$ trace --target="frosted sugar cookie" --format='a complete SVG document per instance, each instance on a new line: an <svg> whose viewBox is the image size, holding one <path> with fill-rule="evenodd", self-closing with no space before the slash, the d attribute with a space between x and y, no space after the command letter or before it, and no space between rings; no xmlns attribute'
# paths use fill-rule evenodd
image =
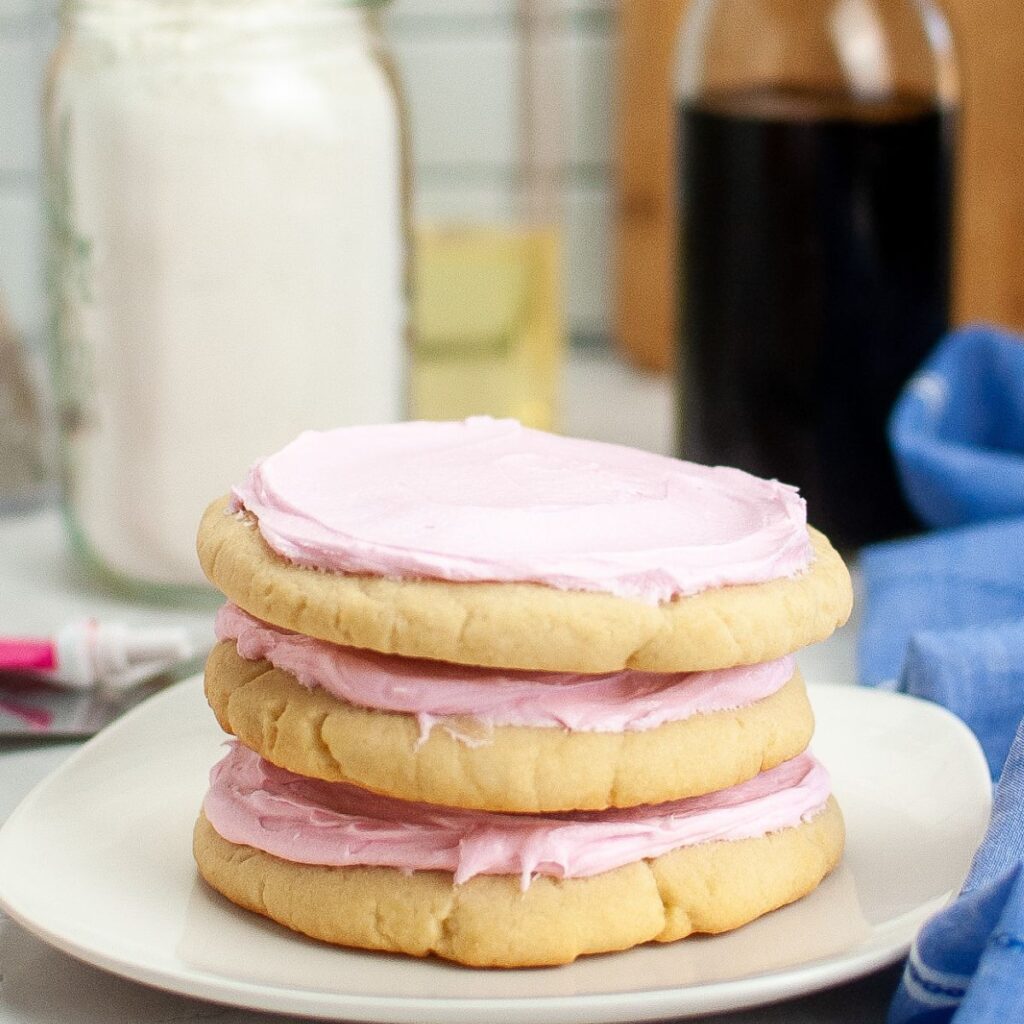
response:
<svg viewBox="0 0 1024 1024"><path fill-rule="evenodd" d="M564 438L524 428L513 422L478 418L461 423L412 423L308 433L254 466L245 482L207 510L199 530L198 554L209 579L239 606L263 621L335 643L408 656L495 667L598 673L630 668L653 672L705 670L772 660L829 635L849 614L852 599L848 572L826 538L806 526L804 503L793 488L727 468L703 467L626 448Z"/></svg>
<svg viewBox="0 0 1024 1024"><path fill-rule="evenodd" d="M771 663L700 673L650 674L627 670L598 677L488 669L405 658L334 645L271 627L229 604L218 615L219 644L210 657L206 673L206 693L221 726L275 764L305 776L347 782L402 799L489 810L531 812L624 807L702 794L741 782L802 752L812 737L813 718L802 681L790 655Z"/></svg>
<svg viewBox="0 0 1024 1024"><path fill-rule="evenodd" d="M238 745L212 772L211 788L195 830L194 851L203 878L232 901L318 939L339 944L425 956L431 953L469 965L514 967L566 963L581 955L732 929L810 892L837 863L843 843L843 824L824 769L806 754L736 787L688 801L627 811L527 817L450 810L376 797L350 786L305 780L268 764Z"/></svg>

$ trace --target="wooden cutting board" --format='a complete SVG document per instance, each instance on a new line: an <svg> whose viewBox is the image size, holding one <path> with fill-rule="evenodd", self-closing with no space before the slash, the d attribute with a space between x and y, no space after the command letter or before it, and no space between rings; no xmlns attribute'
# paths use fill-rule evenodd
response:
<svg viewBox="0 0 1024 1024"><path fill-rule="evenodd" d="M961 66L963 97L958 183L958 227L954 276L955 301L954 318L957 323L985 320L1024 330L1024 4L1019 0L948 0L943 4L953 28ZM637 366L662 370L671 364L675 333L675 289L674 128L672 110L675 42L679 24L692 0L631 0L620 5L619 25L615 304L613 331L620 350Z"/></svg>

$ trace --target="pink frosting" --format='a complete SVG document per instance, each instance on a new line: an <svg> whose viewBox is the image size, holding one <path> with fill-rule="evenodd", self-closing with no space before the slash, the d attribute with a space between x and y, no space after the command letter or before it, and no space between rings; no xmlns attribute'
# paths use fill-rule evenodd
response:
<svg viewBox="0 0 1024 1024"><path fill-rule="evenodd" d="M421 577L458 581L530 581L557 588L604 592L652 603L725 585L756 583L800 573L812 560L804 502L793 487L723 467L706 467L620 446L566 438L522 427L515 421L478 417L455 423L417 422L304 433L281 451L256 463L233 493L235 505L255 513L263 536L271 548L295 564L322 569L400 578Z"/></svg>
<svg viewBox="0 0 1024 1024"><path fill-rule="evenodd" d="M452 871L456 884L480 874L518 875L524 888L535 873L560 878L590 876L692 844L756 837L804 822L822 810L831 789L827 772L810 754L803 754L742 784L704 796L634 809L543 815L510 815L443 808L376 795L348 785L308 779L273 766L240 744L233 744L230 753L213 768L204 810L215 830L230 842L249 845L291 862L331 866L374 865L410 870Z"/></svg>
<svg viewBox="0 0 1024 1024"><path fill-rule="evenodd" d="M487 725L558 726L577 731L619 732L644 730L699 714L745 706L776 692L792 677L796 666L792 657L751 666L696 673L655 674L629 670L601 675L558 674L482 668L394 656L329 643L274 627L253 617L231 603L220 608L215 622L218 640L234 640L241 658L268 661L308 687L321 687L335 697L358 706L418 715L424 737L436 720L459 736L465 727L446 725L446 717L467 715Z"/></svg>

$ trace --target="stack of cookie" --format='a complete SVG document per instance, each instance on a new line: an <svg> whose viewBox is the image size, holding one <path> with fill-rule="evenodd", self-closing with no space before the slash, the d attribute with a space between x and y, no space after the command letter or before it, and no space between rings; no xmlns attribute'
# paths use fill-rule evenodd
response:
<svg viewBox="0 0 1024 1024"><path fill-rule="evenodd" d="M823 767L806 751L814 722L792 652L829 635L849 614L852 593L844 565L825 538L807 527L803 502L792 488L726 468L707 468L620 447L563 438L480 417L461 423L414 423L307 434L254 466L245 482L206 511L199 533L199 557L209 578L227 597L206 672L206 693L219 722L237 741L214 769L193 845L202 877L233 901L316 938L344 945L444 957L475 966L562 964L584 954L735 928L812 890L839 860L844 828Z"/></svg>

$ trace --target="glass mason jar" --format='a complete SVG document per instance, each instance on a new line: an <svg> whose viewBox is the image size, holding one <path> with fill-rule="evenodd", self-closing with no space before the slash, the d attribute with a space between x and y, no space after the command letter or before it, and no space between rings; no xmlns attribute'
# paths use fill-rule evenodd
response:
<svg viewBox="0 0 1024 1024"><path fill-rule="evenodd" d="M950 31L932 0L696 0L682 31L677 68L680 212L680 453L699 461L729 464L798 485L808 501L811 519L846 548L913 530L916 523L901 497L886 439L886 421L899 390L947 328L949 316L954 138L959 92Z"/></svg>
<svg viewBox="0 0 1024 1024"><path fill-rule="evenodd" d="M187 587L203 583L193 550L196 525L206 503L229 488L255 459L280 447L302 430L401 419L405 411L407 208L403 120L393 74L378 35L374 3L339 0L64 0L62 37L52 61L46 109L46 161L56 386L61 425L66 516L76 549L110 577L153 589Z"/></svg>

